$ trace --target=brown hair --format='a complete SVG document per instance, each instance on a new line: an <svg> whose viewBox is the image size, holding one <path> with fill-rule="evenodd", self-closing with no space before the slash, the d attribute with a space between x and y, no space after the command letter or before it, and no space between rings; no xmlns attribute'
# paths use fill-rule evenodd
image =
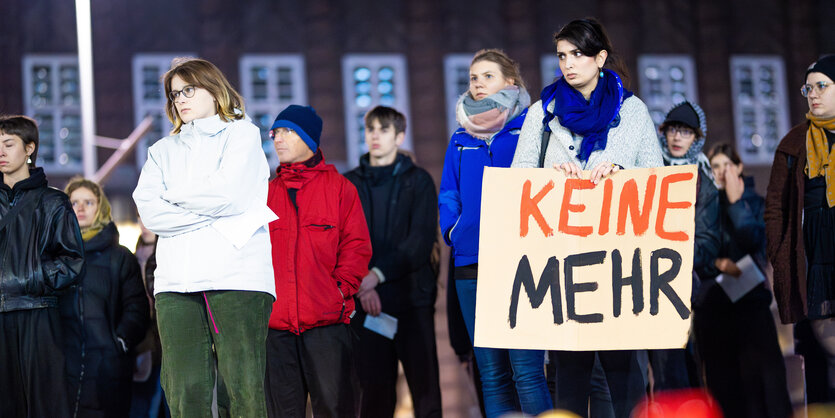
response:
<svg viewBox="0 0 835 418"><path fill-rule="evenodd" d="M216 102L216 112L223 121L227 122L244 118L244 102L242 96L234 89L220 70L213 64L208 61L197 58L177 58L172 61L172 67L164 74L163 78L166 100L166 114L173 125L172 134L179 133L183 123L170 96L171 90L171 82L174 76L178 76L185 82L204 89L212 95ZM236 108L241 113L235 113Z"/></svg>
<svg viewBox="0 0 835 418"><path fill-rule="evenodd" d="M475 54L471 62L470 67L476 63L482 61L487 61L496 63L499 67L503 77L514 82L512 83L520 88L526 88L520 72L518 63L507 56L505 52L499 49L482 49Z"/></svg>
<svg viewBox="0 0 835 418"><path fill-rule="evenodd" d="M37 158L39 143L39 133L36 121L29 117L21 115L7 115L5 116L0 116L0 131L8 135L14 135L20 137L23 143L24 147L29 144L34 144L34 151L30 156L31 162L28 167L34 168Z"/></svg>
<svg viewBox="0 0 835 418"><path fill-rule="evenodd" d="M561 40L567 41L576 46L583 55L590 57L594 57L603 50L607 51L608 56L604 67L610 68L620 76L624 86L628 88L629 80L629 74L626 66L621 58L615 54L613 47L605 29L599 21L592 17L574 20L563 26L554 36L554 41L555 45Z"/></svg>
<svg viewBox="0 0 835 418"><path fill-rule="evenodd" d="M736 165L741 164L741 159L739 155L736 151L730 144L726 143L718 143L711 147L707 154L708 160L712 160L716 156L720 154L724 154L726 156Z"/></svg>
<svg viewBox="0 0 835 418"><path fill-rule="evenodd" d="M399 133L405 132L406 128L406 118L402 113L393 108L384 106L376 106L365 114L364 121L366 128L370 128L374 120L378 121L382 127L393 126L396 134Z"/></svg>

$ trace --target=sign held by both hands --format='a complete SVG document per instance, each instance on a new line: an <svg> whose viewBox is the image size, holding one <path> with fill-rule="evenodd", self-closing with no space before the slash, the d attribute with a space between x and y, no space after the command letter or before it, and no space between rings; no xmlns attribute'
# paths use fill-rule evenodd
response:
<svg viewBox="0 0 835 418"><path fill-rule="evenodd" d="M657 168L624 170L596 184L588 180L589 172L581 179L565 177L560 171L552 169L485 168L482 199L475 337L475 346L504 348L571 350L604 350L682 348L687 340L690 327L695 203L697 187L697 166L691 165Z"/></svg>

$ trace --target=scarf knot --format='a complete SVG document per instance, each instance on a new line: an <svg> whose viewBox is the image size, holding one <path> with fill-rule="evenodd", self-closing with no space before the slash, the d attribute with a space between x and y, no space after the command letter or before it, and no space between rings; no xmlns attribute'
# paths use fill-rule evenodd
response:
<svg viewBox="0 0 835 418"><path fill-rule="evenodd" d="M456 118L458 122L469 134L478 139L487 140L501 130L506 124L524 111L530 104L530 97L526 89L512 85L480 100L476 100L470 96L469 92L462 93L456 106Z"/></svg>
<svg viewBox="0 0 835 418"><path fill-rule="evenodd" d="M596 87L587 101L580 92L568 84L563 77L545 88L541 95L542 104L545 115L543 122L545 129L550 132L548 124L554 117L558 118L561 125L573 133L584 137L577 155L580 161L587 161L592 152L605 149L607 142L609 129L618 126L620 122L619 113L623 102L632 95L631 91L625 89L619 76L611 70L602 69L604 76L599 79ZM554 101L554 112L548 111L548 105Z"/></svg>

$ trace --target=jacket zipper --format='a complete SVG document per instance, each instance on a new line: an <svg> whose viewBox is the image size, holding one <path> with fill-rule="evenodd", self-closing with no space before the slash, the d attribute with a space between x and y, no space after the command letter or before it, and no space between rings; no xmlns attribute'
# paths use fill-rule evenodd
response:
<svg viewBox="0 0 835 418"><path fill-rule="evenodd" d="M342 303L342 307L339 315L338 320L341 320L343 315L345 311L346 306L344 294L341 289L340 286L341 282L337 282L337 289L339 292L341 297Z"/></svg>

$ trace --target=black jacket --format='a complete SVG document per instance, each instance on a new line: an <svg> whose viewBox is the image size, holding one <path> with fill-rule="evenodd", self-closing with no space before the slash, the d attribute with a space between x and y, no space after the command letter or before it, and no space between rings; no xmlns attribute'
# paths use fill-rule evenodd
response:
<svg viewBox="0 0 835 418"><path fill-rule="evenodd" d="M750 254L755 261L761 268L766 265L765 248L764 198L756 193L753 177L744 177L745 188L742 197L736 202L731 205L725 193L720 193L721 222L722 240L719 256L729 258L736 262L745 256Z"/></svg>
<svg viewBox="0 0 835 418"><path fill-rule="evenodd" d="M133 348L145 337L149 321L149 304L136 257L126 248L118 244L119 233L112 222L85 243L86 271L77 285L60 299L61 314L65 325L65 352L69 382L70 400L78 403L78 416L126 416L128 412L134 359L132 355ZM99 392L103 388L108 388L106 393Z"/></svg>
<svg viewBox="0 0 835 418"><path fill-rule="evenodd" d="M15 184L11 189L0 179L0 219L4 219L13 206L26 204L31 199L41 200L20 211L0 233L0 312L41 308L56 306L59 292L73 285L84 270L83 244L77 220L66 195L60 191L49 187L42 168L35 168L30 171L30 177Z"/></svg>
<svg viewBox="0 0 835 418"><path fill-rule="evenodd" d="M369 266L380 268L386 280L376 288L381 300L383 312L393 313L413 307L433 306L436 294L436 276L430 260L437 237L438 220L437 195L433 178L423 169L416 166L408 156L399 153L391 170L385 170L385 175L377 175L383 171L370 166L368 153L360 158L360 166L344 175L356 186L366 217L372 241L373 254ZM373 199L386 198L388 207L384 231L374 231L374 225L380 225L379 219L375 222L373 210L374 204ZM390 184L389 192L372 194L372 187Z"/></svg>
<svg viewBox="0 0 835 418"><path fill-rule="evenodd" d="M694 263L694 271L700 280L714 279L719 273L715 265L715 260L719 255L722 237L720 218L720 209L719 192L710 178L699 171L698 187L695 211Z"/></svg>

